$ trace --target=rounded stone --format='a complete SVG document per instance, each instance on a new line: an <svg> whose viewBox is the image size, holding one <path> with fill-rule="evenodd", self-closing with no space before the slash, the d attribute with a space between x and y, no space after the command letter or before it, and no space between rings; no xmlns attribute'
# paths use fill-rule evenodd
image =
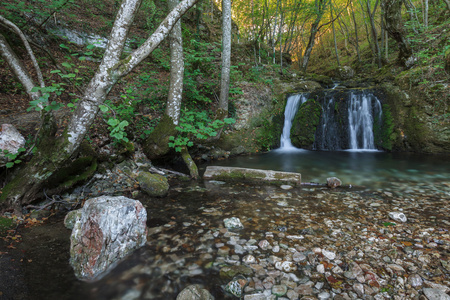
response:
<svg viewBox="0 0 450 300"><path fill-rule="evenodd" d="M177 300L189 300L193 299L204 300L213 300L214 298L210 293L210 292L205 289L203 289L200 285L196 284L195 285L191 285L183 289L178 295L176 299Z"/></svg>
<svg viewBox="0 0 450 300"><path fill-rule="evenodd" d="M140 171L137 177L137 180L139 183L141 190L150 196L157 197L162 197L167 195L169 188L169 184L167 178L163 176L158 174L153 174L148 172Z"/></svg>
<svg viewBox="0 0 450 300"><path fill-rule="evenodd" d="M278 297L284 296L287 292L287 286L282 284L280 285L276 285L272 286L272 294L276 295Z"/></svg>

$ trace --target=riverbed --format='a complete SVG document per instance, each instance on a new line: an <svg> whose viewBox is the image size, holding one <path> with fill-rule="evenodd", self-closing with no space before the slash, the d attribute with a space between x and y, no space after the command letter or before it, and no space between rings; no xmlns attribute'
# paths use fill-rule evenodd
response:
<svg viewBox="0 0 450 300"><path fill-rule="evenodd" d="M300 159L294 155L287 159L285 155L276 152L257 156L241 157L219 163L244 167L257 167L263 162L271 169L302 172L303 181L325 182L328 175L342 178L345 188L329 189L323 186L307 186L292 188L270 185L220 182L216 181L182 182L171 180L171 189L168 196L163 198L149 198L142 195L138 199L147 207L149 232L147 245L124 260L110 273L95 283L80 282L74 277L69 264L69 230L62 226L62 215L52 217L42 225L18 229L21 235L21 242L13 243L15 249L2 249L1 264L9 267L13 276L8 289L1 287L2 299L175 299L179 292L190 284L200 284L217 299L237 299L232 294L225 292L225 286L233 281L233 274L242 273L245 280L241 296L245 299L374 299L417 299L426 292L448 293L450 284L449 254L450 248L450 180L448 166L443 163L443 157L421 157L388 155L382 160L376 157L387 153L328 153L320 158L317 153L303 153ZM229 230L224 227L224 218L239 217L244 229ZM389 212L402 213L408 218L406 222L394 220L389 216ZM274 158L281 155L285 158L278 161Z"/></svg>

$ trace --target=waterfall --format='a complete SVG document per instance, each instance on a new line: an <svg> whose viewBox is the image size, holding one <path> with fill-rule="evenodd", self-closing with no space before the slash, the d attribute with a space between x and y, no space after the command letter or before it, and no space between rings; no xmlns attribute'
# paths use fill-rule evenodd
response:
<svg viewBox="0 0 450 300"><path fill-rule="evenodd" d="M322 107L322 111L319 124L315 130L315 139L313 144L309 145L307 149L322 150L342 150L371 151L376 150L376 146L373 127L375 121L381 122L382 116L382 107L380 102L371 90L329 90L322 91L312 96L315 97ZM292 145L290 136L293 119L299 108L310 96L309 94L300 94L290 96L287 101L285 111L285 118L283 130L280 141L281 146L279 150L292 150L299 149Z"/></svg>
<svg viewBox="0 0 450 300"><path fill-rule="evenodd" d="M349 106L348 108L350 143L350 149L355 150L376 150L373 132L373 117L374 113L378 114L378 120L381 120L382 109L379 100L371 94L364 93L362 94L357 94L351 93Z"/></svg>
<svg viewBox="0 0 450 300"><path fill-rule="evenodd" d="M305 102L307 98L307 94L298 94L296 95L292 95L288 97L285 109L285 117L283 131L280 140L280 149L284 150L297 149L292 145L290 137L290 133L292 125L292 122L298 109L301 104Z"/></svg>

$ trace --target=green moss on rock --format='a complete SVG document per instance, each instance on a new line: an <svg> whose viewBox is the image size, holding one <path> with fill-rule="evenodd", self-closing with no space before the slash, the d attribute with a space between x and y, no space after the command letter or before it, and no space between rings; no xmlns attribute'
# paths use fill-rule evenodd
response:
<svg viewBox="0 0 450 300"><path fill-rule="evenodd" d="M314 143L315 139L315 133L320 120L322 109L319 103L314 100L309 100L301 105L293 121L291 131L291 141L293 145L299 148L311 149Z"/></svg>
<svg viewBox="0 0 450 300"><path fill-rule="evenodd" d="M380 120L375 119L374 126L374 135L377 146L381 147L386 150L391 151L398 137L398 136L394 131L394 121L390 107L387 103L382 105L383 110L382 119Z"/></svg>
<svg viewBox="0 0 450 300"><path fill-rule="evenodd" d="M158 124L145 141L143 145L143 150L146 155L149 159L155 159L160 157L168 153L171 149L168 144L169 144L169 136L175 136L177 133L172 118L165 114Z"/></svg>
<svg viewBox="0 0 450 300"><path fill-rule="evenodd" d="M138 174L137 179L140 185L141 190L150 196L157 197L161 197L165 196L168 192L169 188L169 184L167 178L158 174L154 174L147 172L142 171Z"/></svg>

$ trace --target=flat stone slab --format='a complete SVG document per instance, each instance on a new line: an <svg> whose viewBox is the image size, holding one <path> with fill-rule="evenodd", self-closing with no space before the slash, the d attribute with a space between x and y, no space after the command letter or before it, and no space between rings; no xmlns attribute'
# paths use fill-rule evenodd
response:
<svg viewBox="0 0 450 300"><path fill-rule="evenodd" d="M281 185L285 184L289 184L293 186L301 186L301 174L292 172L285 172L269 170L254 169L233 167L212 166L208 166L203 176L204 180L217 180L231 182L266 182L272 184L277 184Z"/></svg>

